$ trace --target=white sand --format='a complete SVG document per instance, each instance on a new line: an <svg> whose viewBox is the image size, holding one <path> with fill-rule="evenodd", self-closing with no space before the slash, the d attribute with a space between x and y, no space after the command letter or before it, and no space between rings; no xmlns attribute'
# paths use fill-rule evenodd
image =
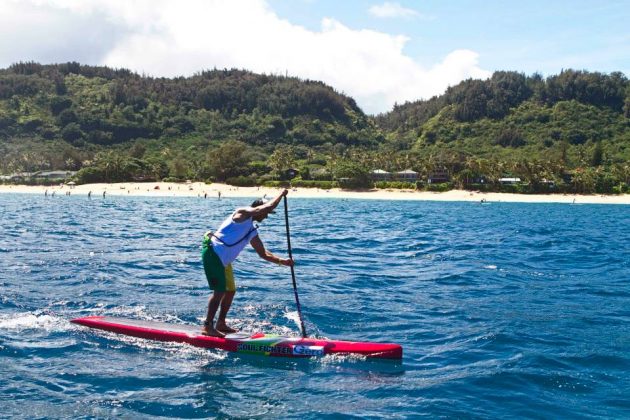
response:
<svg viewBox="0 0 630 420"><path fill-rule="evenodd" d="M104 191L107 197L124 195L160 197L198 197L212 199L217 199L220 192L221 198L250 197L275 196L281 189L262 187L235 187L220 183L205 184L200 182L187 184L183 183L148 182L140 183L90 184L72 186L65 185L49 186L0 185L0 193L27 193L44 195L47 190L48 195L65 196L68 191L73 196L87 196L90 190L93 198L103 197ZM337 189L326 190L313 188L293 188L288 196L298 198L342 198L396 200L459 201L480 201L484 199L488 202L522 202L553 203L630 204L630 194L620 195L584 195L562 194L536 195L497 193L486 193L455 190L442 193L424 192L409 190L392 190L348 191Z"/></svg>

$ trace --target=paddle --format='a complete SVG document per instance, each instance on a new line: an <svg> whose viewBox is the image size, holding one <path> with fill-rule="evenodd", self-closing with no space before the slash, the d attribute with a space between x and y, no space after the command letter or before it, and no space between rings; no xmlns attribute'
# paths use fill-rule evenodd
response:
<svg viewBox="0 0 630 420"><path fill-rule="evenodd" d="M293 286L297 309L301 327L302 337L305 338L307 337L305 326L303 320L298 294L296 281L294 268L295 267L291 266L291 271ZM290 239L289 223L288 214L287 198L286 195L283 197L284 201L285 217L286 232L287 236L288 254L290 259L293 259L292 254Z"/></svg>

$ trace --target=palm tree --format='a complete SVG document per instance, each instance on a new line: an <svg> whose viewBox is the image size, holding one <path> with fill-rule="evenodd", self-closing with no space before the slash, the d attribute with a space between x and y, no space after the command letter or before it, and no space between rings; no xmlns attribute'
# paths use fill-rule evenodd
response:
<svg viewBox="0 0 630 420"><path fill-rule="evenodd" d="M130 176L134 166L127 156L113 151L109 151L104 153L99 153L95 158L99 165L104 171L105 179L108 181L120 181L125 180Z"/></svg>

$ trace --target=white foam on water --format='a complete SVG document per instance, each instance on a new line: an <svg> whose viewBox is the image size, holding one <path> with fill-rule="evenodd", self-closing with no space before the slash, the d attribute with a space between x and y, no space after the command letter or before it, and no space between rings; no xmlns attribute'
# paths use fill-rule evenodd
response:
<svg viewBox="0 0 630 420"><path fill-rule="evenodd" d="M286 311L284 314L285 318L286 318L294 322L300 332L301 332L301 324L299 314L297 311ZM285 330L290 334L294 332L290 329L286 327L281 327Z"/></svg>
<svg viewBox="0 0 630 420"><path fill-rule="evenodd" d="M487 265L483 267L487 269L496 270L497 268L497 266L495 265Z"/></svg>
<svg viewBox="0 0 630 420"><path fill-rule="evenodd" d="M297 311L288 311L284 313L285 318L286 318L295 322L299 324L299 315Z"/></svg>
<svg viewBox="0 0 630 420"><path fill-rule="evenodd" d="M36 313L22 313L7 315L0 315L0 329L15 331L34 330L43 330L49 332L58 332L71 330L75 327L66 320L67 319L51 315Z"/></svg>
<svg viewBox="0 0 630 420"><path fill-rule="evenodd" d="M184 324L187 323L178 316L174 314L171 314L167 313L162 315L159 318L160 321L170 323ZM205 319L205 318L198 323L200 327Z"/></svg>
<svg viewBox="0 0 630 420"><path fill-rule="evenodd" d="M107 316L127 318L152 321L181 324L187 323L175 314L166 314L154 313L148 310L146 306L142 305L110 307L107 304L98 302L94 307L80 310L81 313L87 312L91 314ZM199 323L200 326L203 321L202 319Z"/></svg>
<svg viewBox="0 0 630 420"><path fill-rule="evenodd" d="M190 345L186 343L169 342L165 342L129 336L106 331L94 330L95 334L105 337L113 342L109 344L109 348L116 349L121 349L127 346L131 346L140 350L154 352L163 352L189 366L192 358L194 361L194 366L202 366L209 362L220 361L226 358L228 353L220 350L202 348Z"/></svg>
<svg viewBox="0 0 630 420"><path fill-rule="evenodd" d="M332 365L341 363L346 362L354 363L359 362L363 362L369 359L366 356L358 354L328 354L323 357L319 358L314 358L311 360L318 362L323 365Z"/></svg>
<svg viewBox="0 0 630 420"><path fill-rule="evenodd" d="M287 309L285 309L284 317L294 322L297 328L298 333L294 330L290 328L282 326L274 328L278 329L282 329L283 331L280 335L291 336L296 336L302 333L301 329L301 325L298 311L290 311ZM320 330L315 326L310 326L308 330L308 337L313 338L326 339L329 337L322 335Z"/></svg>
<svg viewBox="0 0 630 420"><path fill-rule="evenodd" d="M9 266L7 270L19 272L29 273L31 272L31 268L30 266L23 263L19 263L19 264Z"/></svg>
<svg viewBox="0 0 630 420"><path fill-rule="evenodd" d="M153 320L153 318L148 314L145 305L139 305L137 306L124 306L113 308L108 309L108 315L117 316L127 317L132 316L130 317L148 320Z"/></svg>

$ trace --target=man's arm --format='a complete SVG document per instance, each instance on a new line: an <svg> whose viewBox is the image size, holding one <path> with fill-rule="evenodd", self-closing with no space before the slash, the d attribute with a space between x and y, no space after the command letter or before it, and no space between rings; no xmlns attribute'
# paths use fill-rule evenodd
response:
<svg viewBox="0 0 630 420"><path fill-rule="evenodd" d="M257 253L261 258L271 262L287 266L293 266L295 262L291 259L283 259L277 256L266 250L263 244L258 235L251 239L250 243Z"/></svg>
<svg viewBox="0 0 630 420"><path fill-rule="evenodd" d="M238 223L243 221L251 217L255 218L260 215L267 215L277 207L284 196L288 195L288 190L284 189L279 195L272 200L267 203L257 207L251 207L241 208L235 211L233 216L233 220Z"/></svg>

